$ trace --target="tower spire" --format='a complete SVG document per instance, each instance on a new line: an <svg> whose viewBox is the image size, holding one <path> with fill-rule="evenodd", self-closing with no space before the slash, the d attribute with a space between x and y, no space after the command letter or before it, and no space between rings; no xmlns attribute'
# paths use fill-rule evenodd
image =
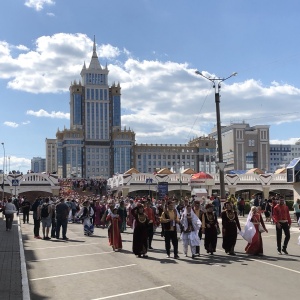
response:
<svg viewBox="0 0 300 300"><path fill-rule="evenodd" d="M97 54L96 49L95 34L94 36L93 51L93 56L91 57L95 58L98 58Z"/></svg>

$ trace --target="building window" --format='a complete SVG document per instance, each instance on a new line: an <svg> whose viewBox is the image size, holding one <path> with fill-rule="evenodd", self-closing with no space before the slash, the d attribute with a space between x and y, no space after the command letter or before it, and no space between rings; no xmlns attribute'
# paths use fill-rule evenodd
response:
<svg viewBox="0 0 300 300"><path fill-rule="evenodd" d="M249 139L248 144L250 147L255 146L255 140L250 140Z"/></svg>

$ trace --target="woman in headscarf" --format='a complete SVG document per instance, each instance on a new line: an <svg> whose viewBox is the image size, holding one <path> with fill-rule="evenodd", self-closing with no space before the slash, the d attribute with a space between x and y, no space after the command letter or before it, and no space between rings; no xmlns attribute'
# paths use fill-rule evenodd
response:
<svg viewBox="0 0 300 300"><path fill-rule="evenodd" d="M100 201L96 201L95 206L95 221L94 223L96 227L100 227L101 223L101 219L102 215L101 214L101 210Z"/></svg>
<svg viewBox="0 0 300 300"><path fill-rule="evenodd" d="M148 228L149 220L147 216L144 212L144 207L143 205L139 203L136 207L131 210L132 215L133 215L135 222L134 230L133 235L133 253L139 257L142 257L147 258L148 242Z"/></svg>
<svg viewBox="0 0 300 300"><path fill-rule="evenodd" d="M247 219L247 223L252 222L254 226L256 231L254 237L253 235L252 239L250 244L249 242L245 249L245 250L247 254L256 255L262 255L263 253L263 246L261 232L261 227L264 231L268 232L268 231L265 226L263 219L261 216L260 212L258 211L257 207L253 206L249 214Z"/></svg>
<svg viewBox="0 0 300 300"><path fill-rule="evenodd" d="M116 208L111 209L113 210L109 210L106 220L109 222L108 229L108 231L109 245L112 246L113 250L116 251L120 251L122 248L122 241L120 231L120 224L121 220L117 212L118 212L118 209Z"/></svg>
<svg viewBox="0 0 300 300"><path fill-rule="evenodd" d="M127 211L126 209L124 200L122 200L121 199L120 204L118 208L118 214L121 220L120 226L120 230L122 234L125 230L126 232L126 225L127 215Z"/></svg>
<svg viewBox="0 0 300 300"><path fill-rule="evenodd" d="M237 237L237 227L241 232L241 229L238 217L236 211L233 210L232 203L230 202L225 202L224 205L224 209L221 215L222 220L222 224L223 242L222 246L226 253L230 255L235 255L234 248L236 243Z"/></svg>
<svg viewBox="0 0 300 300"><path fill-rule="evenodd" d="M94 215L94 211L90 205L90 201L87 200L83 202L82 207L78 214L81 220L83 220L84 235L90 236L93 235L94 231L94 226L92 223L92 216Z"/></svg>
<svg viewBox="0 0 300 300"><path fill-rule="evenodd" d="M220 232L219 225L216 214L214 212L214 205L212 204L207 204L205 208L206 208L206 212L202 216L202 230L204 231L205 237L204 246L207 252L213 255L214 252L216 252L217 238L217 237L219 230Z"/></svg>
<svg viewBox="0 0 300 300"><path fill-rule="evenodd" d="M201 245L200 244L200 240L198 234L199 230L201 226L201 222L192 209L192 207L188 204L185 208L181 217L181 218L180 222L182 226L182 230L181 237L183 245L183 251L186 257L187 257L188 250L188 246L190 246L192 255L192 258L195 258L196 254L196 247Z"/></svg>

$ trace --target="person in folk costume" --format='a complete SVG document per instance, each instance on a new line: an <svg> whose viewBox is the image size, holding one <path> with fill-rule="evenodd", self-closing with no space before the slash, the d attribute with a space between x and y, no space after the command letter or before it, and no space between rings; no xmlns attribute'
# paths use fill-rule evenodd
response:
<svg viewBox="0 0 300 300"><path fill-rule="evenodd" d="M130 226L128 227L133 228L133 216L131 212L132 210L135 206L133 199L131 199L130 198L129 203L126 208L127 212L127 226Z"/></svg>
<svg viewBox="0 0 300 300"><path fill-rule="evenodd" d="M82 207L78 214L83 221L84 235L90 236L93 235L94 231L94 226L92 222L92 216L94 215L94 211L91 206L90 203L91 202L87 200L83 202Z"/></svg>
<svg viewBox="0 0 300 300"><path fill-rule="evenodd" d="M252 222L255 228L255 234L252 238L251 243L250 243L246 246L245 250L247 254L256 255L262 255L263 253L263 246L261 233L259 229L260 225L261 225L264 230L264 231L268 232L268 231L265 226L263 219L260 212L259 211L256 206L253 206L249 214L247 219L247 223Z"/></svg>
<svg viewBox="0 0 300 300"><path fill-rule="evenodd" d="M230 202L232 206L232 208L235 212L237 209L237 200L234 194L232 194L227 198L227 202Z"/></svg>
<svg viewBox="0 0 300 300"><path fill-rule="evenodd" d="M224 209L221 214L222 222L223 243L222 246L226 253L230 255L235 255L234 248L236 243L237 237L237 227L240 232L242 230L241 229L237 213L233 208L231 202L225 202L224 205Z"/></svg>
<svg viewBox="0 0 300 300"><path fill-rule="evenodd" d="M186 257L187 257L188 250L188 246L190 246L192 255L192 259L196 257L196 247L201 245L200 244L200 240L198 234L199 229L200 230L201 226L201 222L194 212L193 213L192 207L188 204L185 208L182 214L181 219L180 221L182 226L182 230L181 237L183 245L183 251Z"/></svg>
<svg viewBox="0 0 300 300"><path fill-rule="evenodd" d="M101 228L105 228L105 223L106 223L104 219L103 221L103 216L105 215L106 207L104 201L102 201L104 200L100 201L99 210L100 226Z"/></svg>
<svg viewBox="0 0 300 300"><path fill-rule="evenodd" d="M203 211L201 210L200 201L196 200L194 200L193 205L193 211L195 214L199 219L200 220L202 220ZM202 228L201 226L198 232L198 235L201 242L202 236ZM200 246L196 246L196 255L200 256Z"/></svg>
<svg viewBox="0 0 300 300"><path fill-rule="evenodd" d="M118 251L122 250L122 241L120 231L120 224L122 221L118 214L118 210L117 208L113 208L112 211L110 209L106 219L109 223L108 227L108 231L109 245L112 246L112 247L114 251Z"/></svg>
<svg viewBox="0 0 300 300"><path fill-rule="evenodd" d="M220 233L219 225L216 214L215 215L214 209L214 205L210 203L206 205L206 213L202 213L202 228L205 235L204 244L206 251L212 255L215 251L216 253L217 237L219 231Z"/></svg>
<svg viewBox="0 0 300 300"><path fill-rule="evenodd" d="M163 199L164 200L159 200L157 206L157 214L158 218L157 223L158 225L161 224L161 237L164 237L164 224L160 222L160 219L165 208L165 200Z"/></svg>
<svg viewBox="0 0 300 300"><path fill-rule="evenodd" d="M102 217L101 221L104 225L104 227L109 225L107 220L107 216L112 212L115 207L115 205L114 201L110 200L106 206L105 205L105 210Z"/></svg>
<svg viewBox="0 0 300 300"><path fill-rule="evenodd" d="M118 214L121 220L120 227L120 231L122 234L125 230L126 232L126 225L127 215L127 211L126 209L124 200L122 200L121 199L120 204L118 208Z"/></svg>
<svg viewBox="0 0 300 300"><path fill-rule="evenodd" d="M179 220L177 211L174 207L174 203L170 200L169 199L167 203L167 207L164 211L161 216L161 221L164 225L164 226L165 248L167 253L167 258L169 258L170 256L171 241L174 249L174 258L177 259L179 258L178 253L178 244L177 231L176 224L180 224L180 220Z"/></svg>
<svg viewBox="0 0 300 300"><path fill-rule="evenodd" d="M136 207L132 209L132 211L131 212L135 221L134 221L133 244L133 253L139 257L147 258L148 240L148 231L149 219L145 213L143 204L139 203L138 203Z"/></svg>
<svg viewBox="0 0 300 300"><path fill-rule="evenodd" d="M101 207L99 199L98 201L96 201L95 207L94 212L95 210L95 220L94 224L96 227L100 227L101 223L101 216L102 218L101 211Z"/></svg>
<svg viewBox="0 0 300 300"><path fill-rule="evenodd" d="M144 212L149 220L148 227L148 247L149 249L153 249L152 244L153 237L154 233L154 227L156 226L156 222L155 215L153 208L151 207L150 200L146 200L144 204Z"/></svg>

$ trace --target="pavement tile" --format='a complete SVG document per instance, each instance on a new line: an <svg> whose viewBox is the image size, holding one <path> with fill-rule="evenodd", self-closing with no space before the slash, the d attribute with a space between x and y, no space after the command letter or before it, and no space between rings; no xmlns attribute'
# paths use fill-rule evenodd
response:
<svg viewBox="0 0 300 300"><path fill-rule="evenodd" d="M13 226L11 231L6 231L5 219L0 216L0 300L22 300L22 286L21 265L18 232L17 218L13 221Z"/></svg>

